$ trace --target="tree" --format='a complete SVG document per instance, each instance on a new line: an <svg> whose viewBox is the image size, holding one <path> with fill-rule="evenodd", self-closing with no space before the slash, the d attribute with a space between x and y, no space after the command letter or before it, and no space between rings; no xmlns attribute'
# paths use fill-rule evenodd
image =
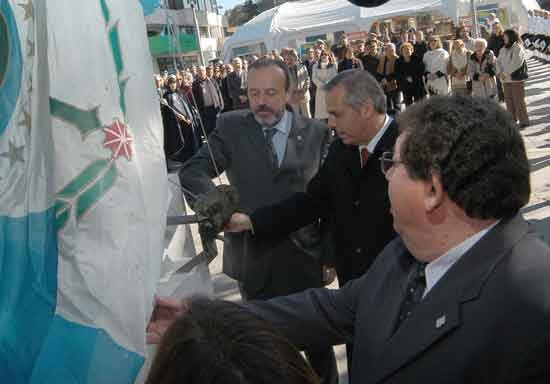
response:
<svg viewBox="0 0 550 384"><path fill-rule="evenodd" d="M239 26L247 22L260 13L258 5L252 0L246 0L244 4L235 7L227 12L228 25L231 27Z"/></svg>

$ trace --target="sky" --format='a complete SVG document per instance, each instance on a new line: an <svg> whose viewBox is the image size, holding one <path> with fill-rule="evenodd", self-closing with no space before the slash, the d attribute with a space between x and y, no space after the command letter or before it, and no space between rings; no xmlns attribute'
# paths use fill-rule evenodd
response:
<svg viewBox="0 0 550 384"><path fill-rule="evenodd" d="M223 13L225 13L225 11L230 9L239 4L244 3L244 0L217 0L218 5L220 5L224 7L222 10Z"/></svg>

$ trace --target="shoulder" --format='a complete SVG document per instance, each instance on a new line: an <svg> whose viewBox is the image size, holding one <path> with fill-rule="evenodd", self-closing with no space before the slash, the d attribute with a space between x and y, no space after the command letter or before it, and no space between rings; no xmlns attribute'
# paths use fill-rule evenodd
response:
<svg viewBox="0 0 550 384"><path fill-rule="evenodd" d="M328 128L326 124L319 120L315 119L305 118L301 116L296 116L296 117L302 125L305 128L320 132L327 132Z"/></svg>
<svg viewBox="0 0 550 384"><path fill-rule="evenodd" d="M248 109L241 109L243 110L238 110L226 112L221 114L218 118L217 123L217 128L225 130L236 130L241 129L249 122L253 119L252 112Z"/></svg>

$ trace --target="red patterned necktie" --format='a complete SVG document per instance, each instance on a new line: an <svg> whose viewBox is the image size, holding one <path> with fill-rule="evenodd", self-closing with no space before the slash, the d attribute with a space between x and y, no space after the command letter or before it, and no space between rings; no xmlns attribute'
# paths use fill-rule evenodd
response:
<svg viewBox="0 0 550 384"><path fill-rule="evenodd" d="M370 154L367 148L365 147L361 149L361 165L362 169L366 165L369 158Z"/></svg>

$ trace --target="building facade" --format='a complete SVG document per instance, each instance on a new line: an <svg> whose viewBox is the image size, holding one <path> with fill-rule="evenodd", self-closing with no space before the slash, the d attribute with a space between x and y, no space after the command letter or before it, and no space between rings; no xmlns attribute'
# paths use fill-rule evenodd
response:
<svg viewBox="0 0 550 384"><path fill-rule="evenodd" d="M157 9L153 14L146 16L147 31L149 38L154 69L158 72L166 70L170 72L195 65L206 64L210 61L221 56L221 52L227 29L227 22L225 17L220 14L216 0L165 0L163 7ZM197 23L199 28L200 39L197 38Z"/></svg>

